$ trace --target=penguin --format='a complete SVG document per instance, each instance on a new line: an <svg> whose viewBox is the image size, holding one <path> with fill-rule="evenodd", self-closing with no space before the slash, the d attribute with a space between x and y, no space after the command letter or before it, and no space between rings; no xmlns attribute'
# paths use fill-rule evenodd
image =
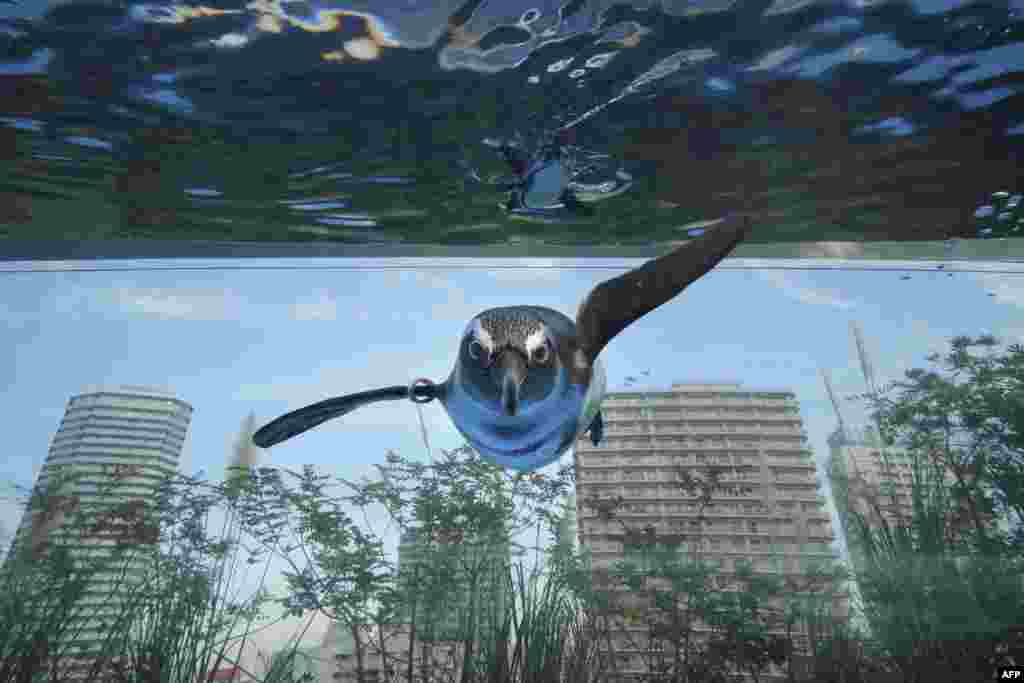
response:
<svg viewBox="0 0 1024 683"><path fill-rule="evenodd" d="M439 400L459 432L476 452L493 463L526 473L555 462L577 439L589 432L590 441L598 446L603 439L603 421L600 408L606 389L606 372L600 354L610 341L638 319L672 299L712 269L750 234L750 218L739 213L722 218L717 226L685 244L622 275L598 284L581 302L575 321L559 311L542 306L522 305L491 308L470 319L459 338L454 367L448 379L439 384L427 379L415 379L407 386L391 386L324 400L278 417L255 432L252 439L256 447L269 448L367 404L379 401L409 399L418 404Z"/></svg>
<svg viewBox="0 0 1024 683"><path fill-rule="evenodd" d="M511 140L500 144L499 152L514 173L513 177L498 182L498 187L510 193L508 201L499 205L513 218L532 220L556 219L572 213L588 213L569 188L571 177L562 157L560 145L549 143L540 149L532 160L527 157L525 151Z"/></svg>
<svg viewBox="0 0 1024 683"><path fill-rule="evenodd" d="M508 202L498 203L510 219L534 222L561 223L577 221L595 216L595 211L588 205L615 197L629 190L633 184L633 177L622 169L616 173L614 180L589 184L580 182L576 179L567 162L565 147L570 138L564 130L542 144L531 158L523 148L521 136L507 141L485 140L485 144L496 148L513 172L513 177L500 180L495 184L498 188L509 192Z"/></svg>

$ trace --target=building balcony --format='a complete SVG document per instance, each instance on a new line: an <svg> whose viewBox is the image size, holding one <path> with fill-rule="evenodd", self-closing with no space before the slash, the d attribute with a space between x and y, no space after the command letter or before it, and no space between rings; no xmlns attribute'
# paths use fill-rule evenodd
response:
<svg viewBox="0 0 1024 683"><path fill-rule="evenodd" d="M700 451L719 450L742 451L784 451L787 455L808 452L802 439L795 434L790 441L770 441L758 438L759 434L741 435L722 432L704 435L714 437L732 436L734 439L724 439L714 443L700 443L680 438L685 435L660 431L652 432L622 433L610 432L605 434L604 441L600 446L593 446L586 435L577 439L576 448L581 453L599 453L611 451L663 451L667 450L682 451ZM700 436L700 433L686 433L691 436Z"/></svg>
<svg viewBox="0 0 1024 683"><path fill-rule="evenodd" d="M754 427L741 424L713 425L682 424L676 419L665 419L661 420L652 418L648 420L606 421L606 432L608 436L640 434L652 434L681 437L692 436L727 436L732 435L753 438L766 435L775 436L786 436L796 438L806 437L806 432L800 429L784 427Z"/></svg>
<svg viewBox="0 0 1024 683"><path fill-rule="evenodd" d="M768 411L706 410L694 411L680 410L676 407L669 408L655 404L639 408L636 412L627 413L616 411L614 405L609 411L606 419L609 423L622 424L655 421L672 421L698 424L702 421L714 421L719 423L724 421L741 423L751 421L762 421L784 423L803 423L800 414L787 413L780 411Z"/></svg>
<svg viewBox="0 0 1024 683"><path fill-rule="evenodd" d="M728 407L747 408L791 408L799 404L794 397L780 398L743 398L739 397L725 398L687 398L673 392L651 392L638 395L632 392L617 392L608 394L607 399L615 405L629 406L646 404L688 408L710 408L715 409Z"/></svg>

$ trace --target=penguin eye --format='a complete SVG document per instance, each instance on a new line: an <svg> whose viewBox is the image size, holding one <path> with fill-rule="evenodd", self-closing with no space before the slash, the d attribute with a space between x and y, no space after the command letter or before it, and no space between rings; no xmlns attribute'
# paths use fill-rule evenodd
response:
<svg viewBox="0 0 1024 683"><path fill-rule="evenodd" d="M543 364L547 363L550 357L550 351L548 342L546 341L532 350L531 355L531 361L537 364Z"/></svg>
<svg viewBox="0 0 1024 683"><path fill-rule="evenodd" d="M477 339L472 339L469 344L467 349L470 357L475 360L479 360L486 357L486 351L482 344Z"/></svg>

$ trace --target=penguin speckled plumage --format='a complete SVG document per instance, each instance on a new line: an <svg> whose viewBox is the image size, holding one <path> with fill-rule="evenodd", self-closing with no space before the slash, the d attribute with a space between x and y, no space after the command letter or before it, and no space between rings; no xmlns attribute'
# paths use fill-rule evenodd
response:
<svg viewBox="0 0 1024 683"><path fill-rule="evenodd" d="M489 309L472 318L461 335L455 367L447 380L439 385L421 378L407 386L393 386L330 399L287 413L264 426L253 435L254 444L265 449L372 402L408 398L421 404L439 398L459 432L480 455L500 465L527 472L554 462L589 428L592 442L599 443L603 429L600 407L606 388L606 376L599 354L612 339L640 317L672 299L722 261L751 230L748 217L733 214L702 235L667 254L595 287L581 304L575 323L562 313L546 307L523 305Z"/></svg>

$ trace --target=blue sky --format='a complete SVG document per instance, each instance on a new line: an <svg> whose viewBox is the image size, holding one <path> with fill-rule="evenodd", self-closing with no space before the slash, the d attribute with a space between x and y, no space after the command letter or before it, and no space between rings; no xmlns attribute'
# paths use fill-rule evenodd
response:
<svg viewBox="0 0 1024 683"><path fill-rule="evenodd" d="M466 321L484 308L522 303L550 306L573 316L581 299L595 284L640 262L626 259L515 261L529 269L462 267L467 261L267 260L178 263L211 266L211 270L146 270L139 272L54 272L71 264L52 264L40 272L1 273L0 322L0 409L9 427L6 457L0 461L0 480L30 486L70 396L93 384L119 383L168 385L195 409L180 469L219 480L243 419L252 410L260 424L282 413L334 395L411 381L420 375L442 381L451 370L458 337ZM1010 341L1024 341L1024 267L1016 274L918 272L905 282L900 273L774 270L756 267L784 262L733 259L627 330L604 350L610 391L623 388L624 377L648 370L656 388L677 381L735 380L754 387L791 387L796 393L817 461L827 456L825 438L836 422L817 370L828 368L841 396L863 388L849 322L861 323L880 381L896 378L954 335L989 331ZM324 473L349 478L372 475L388 450L425 458L415 407L405 401L373 405L262 453L262 465L295 468L311 463ZM453 449L463 442L436 402L422 409L434 448ZM19 522L17 506L0 502L0 522L9 534ZM306 636L318 640L326 623L319 620ZM92 267L129 266L131 262L89 262ZM381 270L405 263L418 265L419 270ZM379 533L386 530L383 515L371 520ZM255 590L259 573L240 581ZM345 266L343 270L309 270L325 264ZM281 585L279 575L267 583L273 589Z"/></svg>

